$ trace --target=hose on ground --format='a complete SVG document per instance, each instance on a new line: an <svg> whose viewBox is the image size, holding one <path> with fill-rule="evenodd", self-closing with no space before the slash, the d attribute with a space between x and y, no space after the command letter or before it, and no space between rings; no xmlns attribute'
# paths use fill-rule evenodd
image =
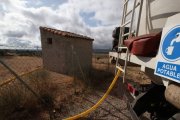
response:
<svg viewBox="0 0 180 120"><path fill-rule="evenodd" d="M66 120L75 120L86 116L93 111L98 107L99 107L101 103L105 100L110 92L114 86L117 80L121 73L121 70L118 69L117 73L113 80L108 89L101 99L93 106L89 109L81 113L71 117L63 119Z"/></svg>

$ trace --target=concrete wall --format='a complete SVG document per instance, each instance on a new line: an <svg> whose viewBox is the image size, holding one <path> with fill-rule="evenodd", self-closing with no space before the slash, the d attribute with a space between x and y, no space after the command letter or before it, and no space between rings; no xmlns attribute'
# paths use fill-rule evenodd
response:
<svg viewBox="0 0 180 120"><path fill-rule="evenodd" d="M90 70L92 66L92 41L89 41L81 39L76 38L76 39L71 40L72 42L73 48L74 46L73 50L74 48L74 53L73 58L75 71L76 70L79 74L80 70L79 63L80 65L81 66L83 71L88 74L88 73Z"/></svg>
<svg viewBox="0 0 180 120"><path fill-rule="evenodd" d="M75 38L65 37L55 34L45 31L41 30L41 36L42 50L43 64L46 69L56 72L69 75L78 74L79 71L80 73L80 69L79 66L81 66L83 71L87 74L91 68L92 62L92 41L79 38ZM52 38L52 44L48 44L47 42L47 38Z"/></svg>

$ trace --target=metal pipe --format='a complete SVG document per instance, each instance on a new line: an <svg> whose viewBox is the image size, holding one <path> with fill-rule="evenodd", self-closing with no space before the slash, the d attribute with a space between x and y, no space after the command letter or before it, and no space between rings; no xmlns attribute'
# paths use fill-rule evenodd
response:
<svg viewBox="0 0 180 120"><path fill-rule="evenodd" d="M135 0L134 3L132 11L131 22L129 30L129 36L131 36L132 27L134 18L135 8L137 0Z"/></svg>
<svg viewBox="0 0 180 120"><path fill-rule="evenodd" d="M140 3L139 14L138 12L139 16L138 14L138 20L137 25L136 32L135 36L138 36L140 23L141 16L143 3L143 0L141 0Z"/></svg>

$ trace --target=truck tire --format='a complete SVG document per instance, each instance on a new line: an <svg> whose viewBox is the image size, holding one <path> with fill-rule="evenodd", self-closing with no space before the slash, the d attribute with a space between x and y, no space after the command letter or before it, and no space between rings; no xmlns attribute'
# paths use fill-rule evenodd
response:
<svg viewBox="0 0 180 120"><path fill-rule="evenodd" d="M179 109L180 109L180 85L176 84L171 84L166 88L165 92L165 96L166 100L172 104Z"/></svg>

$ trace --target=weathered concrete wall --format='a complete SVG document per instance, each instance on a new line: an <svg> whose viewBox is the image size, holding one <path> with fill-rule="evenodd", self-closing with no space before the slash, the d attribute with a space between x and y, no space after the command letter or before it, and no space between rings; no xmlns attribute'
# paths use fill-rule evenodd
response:
<svg viewBox="0 0 180 120"><path fill-rule="evenodd" d="M73 59L75 60L73 60L75 64L74 64L76 71L77 69L80 73L79 63L80 65L81 66L83 71L86 73L88 73L91 68L92 64L92 41L82 40L84 39L79 39L75 38L77 39L72 40L73 42L72 44L74 48L74 54Z"/></svg>
<svg viewBox="0 0 180 120"><path fill-rule="evenodd" d="M86 73L88 73L91 68L92 62L92 41L86 40L79 38L75 38L65 37L48 32L41 30L41 34L42 52L43 62L44 68L45 68L52 71L64 74L72 75L74 74L78 74L76 73L81 71L80 70L79 66L81 66L83 71ZM47 38L52 38L52 44L48 44L47 42Z"/></svg>

